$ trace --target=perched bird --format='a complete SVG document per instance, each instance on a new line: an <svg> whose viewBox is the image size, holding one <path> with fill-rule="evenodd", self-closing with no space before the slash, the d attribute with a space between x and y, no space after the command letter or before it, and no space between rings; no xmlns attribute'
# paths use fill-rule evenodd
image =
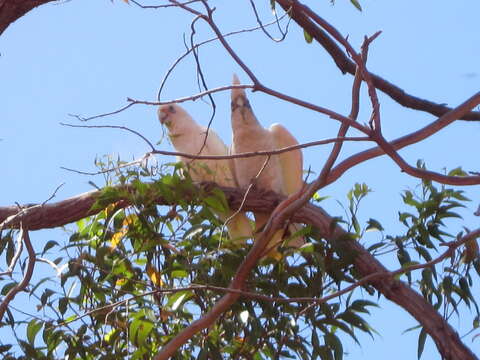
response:
<svg viewBox="0 0 480 360"><path fill-rule="evenodd" d="M208 129L195 122L189 114L180 106L176 104L164 105L158 108L158 116L161 123L167 127L170 140L177 151L194 155L229 155L229 149L212 129ZM194 182L212 181L222 186L234 187L238 186L234 175L233 162L231 159L218 160L200 159L192 159L179 156L177 160L183 162L189 170L189 174ZM245 240L252 237L252 227L248 219L244 213L238 213L226 223L231 240ZM220 219L224 222L233 215L233 210L226 213L217 213Z"/></svg>
<svg viewBox="0 0 480 360"><path fill-rule="evenodd" d="M237 179L240 187L246 187L253 181L257 188L285 195L293 194L303 187L303 158L301 150L294 150L269 157L265 156L259 156L244 158L235 158L234 162ZM231 89L231 103L232 109L231 118L233 135L232 148L234 154L249 152L273 150L298 144L296 140L286 128L279 124L273 124L267 129L263 128L255 116L243 89ZM274 258L278 258L277 246L285 235L282 229L276 233L269 242L268 248L273 249L269 256ZM268 221L270 214L254 212L257 232ZM304 243L303 237L298 237L290 241L290 246L299 247ZM289 232L293 233L300 228L296 223L289 227ZM238 78L234 74L233 85L239 84Z"/></svg>

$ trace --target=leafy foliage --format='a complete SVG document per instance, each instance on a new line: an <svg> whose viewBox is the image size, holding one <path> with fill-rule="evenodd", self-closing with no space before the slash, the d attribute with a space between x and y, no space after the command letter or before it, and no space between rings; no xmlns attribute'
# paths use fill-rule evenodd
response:
<svg viewBox="0 0 480 360"><path fill-rule="evenodd" d="M6 358L52 359L67 357L71 359L114 359L118 358L149 359L180 331L209 310L224 293L218 288L226 288L251 245L251 240L242 246L235 242L231 242L212 210L225 210L228 205L222 192L215 188L207 193L195 187L188 175L179 165L163 168L161 176L151 169L127 170L117 173L116 179L109 179L94 207L105 208L96 215L79 221L67 244L62 248L55 242L46 243L43 254L52 250L63 255L54 262L59 266L64 259L69 259L67 268L59 279L45 278L29 288L30 295L37 300L37 310L48 314L47 318L31 315L25 322L26 340L19 340L17 346L23 355L16 357L10 343L2 345ZM342 333L356 340L356 330L372 334L372 330L363 317L375 303L350 297L316 305L307 299L319 298L334 291L344 282L354 282L344 273L352 270L349 262L337 257L332 247L323 240L312 235L311 242L300 249L280 248L285 260L277 262L266 262L256 268L249 280L246 291L268 297L263 299L245 296L230 309L213 328L196 336L181 351L178 358L229 358L233 357L267 359L276 357L338 359L343 358ZM14 240L10 232L2 237L1 245L7 261L12 257ZM12 313L4 326L18 326L19 322ZM161 197L171 202L173 206L156 206L156 199ZM125 198L132 205L126 208L118 206ZM3 289L4 294L10 286L8 282ZM125 185L119 188L112 184Z"/></svg>
<svg viewBox="0 0 480 360"><path fill-rule="evenodd" d="M444 245L450 241L461 238L464 230L455 235L446 230L452 227L454 219L463 219L457 211L465 206L465 202L470 200L463 195L463 191L443 186L437 187L430 181L424 180L417 191L406 190L402 195L403 201L412 211L399 212L399 220L406 228L406 232L399 236L391 236L387 237L395 247L398 261L401 267L406 267L423 262L430 262L435 257L435 253L442 252L447 249ZM472 271L480 275L480 259L477 254L468 260L467 254L468 246L463 250L457 250L455 254L438 265L426 267L421 271L421 275L415 281L412 273L408 272L405 275L410 284L415 283L426 300L438 310L443 310L444 315L447 319L454 313L459 314L458 306L462 303L476 312L475 320L480 316L478 305L475 298L472 294L472 289L474 282ZM421 356L426 338L426 333L422 330L419 335L418 355ZM448 175L466 175L458 168L451 171ZM424 162L420 161L416 165L422 169L426 168ZM473 328L479 327L473 321ZM414 260L415 255L418 261ZM477 244L475 239L473 244Z"/></svg>
<svg viewBox="0 0 480 360"><path fill-rule="evenodd" d="M6 359L54 359L67 356L71 359L111 359L118 358L149 359L180 331L209 310L222 295L250 247L251 241L242 245L231 241L212 210L226 210L228 205L222 192L217 189L206 192L196 187L182 167L176 164L161 169L163 174L153 169L125 170L108 179L95 206L104 209L96 215L79 221L63 249L56 241L47 241L41 254L57 253L61 255L53 263L60 268L65 258L69 263L59 280L47 277L39 280L29 288L29 295L37 301L37 310L49 315L39 317L33 314L20 322L11 311L3 324L14 332L24 323L25 335L17 336L17 343L3 343L0 348ZM310 242L300 249L280 248L284 258L279 262L265 261L256 268L248 281L247 293L265 297L244 295L212 328L194 337L179 353L178 358L298 358L343 359L342 342L345 334L357 341L357 330L373 335L373 331L364 318L375 303L363 297L376 293L367 284L361 298L355 291L326 302L314 302L357 280L351 256L343 254L338 244L325 242L313 231L306 234ZM407 229L404 235L384 237L381 222L370 218L362 229L358 216L361 201L372 191L364 184L356 184L347 195L347 220L337 220L347 225L351 238L360 240L368 231L380 231L383 240L369 248L374 253L391 252L394 248L401 267L414 264L413 253L423 261L431 261L440 245L456 237L446 232L446 222L461 218L455 210L464 206L466 200L461 191L436 186L425 180L418 191L406 190L402 196L404 203L415 211L399 212L399 220ZM461 302L475 309L478 324L478 307L471 290L473 283L471 269L480 269L478 258L466 263L460 254L438 271L436 266L424 268L417 280L410 272L405 275L411 284L416 284L426 299L438 309L457 311ZM15 252L14 232L3 234L0 249L8 263ZM421 330L418 351L420 357L427 334ZM2 294L16 284L4 279ZM160 197L170 202L172 206L158 206L156 200ZM130 203L130 207L119 206L119 198ZM314 201L324 200L316 195ZM125 187L112 187L116 183Z"/></svg>
<svg viewBox="0 0 480 360"><path fill-rule="evenodd" d="M30 296L37 301L36 308L47 316L31 314L20 322L12 310L1 324L15 333L21 327L24 332L15 343L3 342L0 349L6 359L52 359L67 357L71 359L114 359L118 358L149 359L179 332L210 309L222 295L250 247L251 240L244 244L230 241L222 225L212 210L225 211L228 207L224 194L217 189L201 190L193 184L185 169L177 164L160 169L143 168L118 172L114 178L106 178L106 185L94 206L103 209L96 215L80 220L63 249L53 240L46 243L40 255L61 254L53 263L61 271L62 262L68 259L67 268L59 278L41 278L28 289ZM324 241L314 231L306 232L309 242L300 249L280 248L284 258L279 262L265 261L256 268L249 279L245 295L212 327L194 337L178 354L178 358L298 358L343 359L343 342L345 334L357 342L357 330L373 335L373 330L364 318L376 303L364 298L375 293L367 284L360 298L355 291L326 302L314 301L356 281L357 275L352 265L352 257L342 252L341 245ZM384 229L379 221L370 218L362 228L358 216L361 202L371 191L366 184L356 184L348 193L347 220L337 219L348 227L351 239L360 239L369 231L380 231L383 240L369 248L374 254L394 251L401 266L416 264L412 259L414 253L423 261L431 261L440 245L456 237L446 232L446 222L461 218L455 210L464 206L466 200L461 191L436 186L425 180L418 191L406 190L402 196L404 203L415 211L399 212L399 220L407 229L405 235L383 236ZM459 254L439 271L436 266L424 268L417 280L410 272L405 275L410 283L418 286L424 297L438 309L457 311L461 302L475 309L478 327L478 307L471 290L473 283L471 269L480 269L478 258L466 263ZM1 236L0 249L8 264L15 253L15 234L11 231ZM426 332L420 331L418 351L420 357L426 338ZM2 294L16 284L4 278ZM172 206L157 206L157 198L166 199ZM109 165L108 161L96 161L101 166ZM125 200L132 206L118 206ZM313 201L325 199L316 195Z"/></svg>

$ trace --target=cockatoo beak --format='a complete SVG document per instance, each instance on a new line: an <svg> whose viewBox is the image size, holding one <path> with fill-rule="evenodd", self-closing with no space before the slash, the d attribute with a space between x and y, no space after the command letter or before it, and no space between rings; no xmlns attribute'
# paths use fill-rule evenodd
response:
<svg viewBox="0 0 480 360"><path fill-rule="evenodd" d="M171 105L163 105L165 106L161 106L158 110L158 116L161 124L165 124L168 125L168 117L172 114L176 112L174 107Z"/></svg>

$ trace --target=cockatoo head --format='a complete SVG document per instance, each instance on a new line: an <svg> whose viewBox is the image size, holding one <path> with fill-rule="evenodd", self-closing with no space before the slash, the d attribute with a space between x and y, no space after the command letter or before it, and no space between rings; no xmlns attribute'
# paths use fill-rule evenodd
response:
<svg viewBox="0 0 480 360"><path fill-rule="evenodd" d="M192 121L193 121L188 113L180 106L176 104L161 105L158 110L158 117L161 124L165 125L171 134L183 130L183 128L188 127Z"/></svg>

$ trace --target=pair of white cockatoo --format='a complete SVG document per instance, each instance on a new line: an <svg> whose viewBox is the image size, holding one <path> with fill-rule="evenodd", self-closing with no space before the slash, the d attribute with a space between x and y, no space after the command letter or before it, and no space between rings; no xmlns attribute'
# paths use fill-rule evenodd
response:
<svg viewBox="0 0 480 360"><path fill-rule="evenodd" d="M160 122L167 127L170 139L176 151L196 155L223 155L236 154L259 151L269 151L298 144L296 140L286 128L279 124L272 124L269 129L264 129L255 116L243 89L237 89L231 90L231 121L233 133L233 143L230 150L214 131L199 125L192 118L183 108L176 104L164 105L160 106L158 113ZM179 156L178 160L188 165L190 177L195 181L213 181L222 186L247 188L252 181L258 189L273 191L279 194L290 195L301 189L304 183L302 178L303 168L302 151L300 149L271 156L266 163L267 155L260 156L220 160L190 159ZM252 238L254 230L245 214L241 212L232 217L233 212L217 214L222 221L230 220L226 223L230 237L234 240ZM272 257L276 257L275 252L279 243L299 229L298 225L291 224L288 232L284 229L277 231L270 241L267 249ZM256 232L263 227L269 219L270 214L254 212ZM300 247L303 243L303 237L296 237L289 242L289 246ZM234 75L233 84L239 84L238 78Z"/></svg>

